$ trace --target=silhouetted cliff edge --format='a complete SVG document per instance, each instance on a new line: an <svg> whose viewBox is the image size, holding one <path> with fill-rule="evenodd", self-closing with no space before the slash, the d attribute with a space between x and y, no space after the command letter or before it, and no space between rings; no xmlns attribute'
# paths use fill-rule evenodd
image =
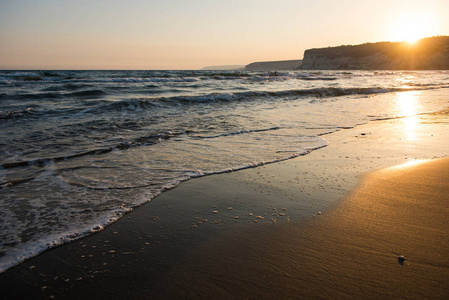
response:
<svg viewBox="0 0 449 300"><path fill-rule="evenodd" d="M438 70L449 69L449 36L437 36L439 37L424 38L412 44L405 42L390 42L368 43L360 45L323 48L305 50L304 57L300 69L305 70L393 70Z"/></svg>

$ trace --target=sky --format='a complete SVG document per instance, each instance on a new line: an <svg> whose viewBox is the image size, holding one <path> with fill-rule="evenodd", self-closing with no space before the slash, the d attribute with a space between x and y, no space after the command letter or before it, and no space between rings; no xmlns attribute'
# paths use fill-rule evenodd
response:
<svg viewBox="0 0 449 300"><path fill-rule="evenodd" d="M229 65L244 65L258 61L302 59L305 49L372 42L412 40L418 38L440 35L449 35L449 0L443 0L375 0L168 0L0 0L0 69L199 69L206 66Z"/></svg>

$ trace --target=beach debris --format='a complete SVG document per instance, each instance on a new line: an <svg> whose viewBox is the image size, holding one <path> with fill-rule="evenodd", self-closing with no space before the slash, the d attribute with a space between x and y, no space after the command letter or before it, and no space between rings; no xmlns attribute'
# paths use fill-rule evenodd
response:
<svg viewBox="0 0 449 300"><path fill-rule="evenodd" d="M235 216L234 219L239 219L240 217L239 216Z"/></svg>
<svg viewBox="0 0 449 300"><path fill-rule="evenodd" d="M321 215L322 213L320 211L316 214Z"/></svg>
<svg viewBox="0 0 449 300"><path fill-rule="evenodd" d="M403 255L399 255L398 258L399 261L401 262L405 260L405 257Z"/></svg>
<svg viewBox="0 0 449 300"><path fill-rule="evenodd" d="M285 214L283 213L279 213L279 216L285 216Z"/></svg>
<svg viewBox="0 0 449 300"><path fill-rule="evenodd" d="M31 266L30 265L29 270L31 270L35 268L34 264L33 266Z"/></svg>
<svg viewBox="0 0 449 300"><path fill-rule="evenodd" d="M260 216L256 216L257 219L265 219L265 218L259 215Z"/></svg>
<svg viewBox="0 0 449 300"><path fill-rule="evenodd" d="M152 221L157 221L161 219L157 216L156 216L152 218Z"/></svg>
<svg viewBox="0 0 449 300"><path fill-rule="evenodd" d="M90 231L92 233L100 231L104 229L101 225L95 225L97 226L92 227Z"/></svg>
<svg viewBox="0 0 449 300"><path fill-rule="evenodd" d="M232 207L228 207L227 210L232 210L233 208Z"/></svg>
<svg viewBox="0 0 449 300"><path fill-rule="evenodd" d="M219 211L216 210L212 211L212 213L217 214L218 212Z"/></svg>

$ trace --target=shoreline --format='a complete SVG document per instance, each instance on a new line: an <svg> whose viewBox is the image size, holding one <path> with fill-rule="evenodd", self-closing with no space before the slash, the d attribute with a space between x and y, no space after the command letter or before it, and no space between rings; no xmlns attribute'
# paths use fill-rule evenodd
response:
<svg viewBox="0 0 449 300"><path fill-rule="evenodd" d="M52 249L13 268L0 275L1 285L9 288L3 293L7 299L34 297L43 298L63 296L68 299L81 297L94 298L120 298L128 293L136 298L151 296L164 298L164 292L159 291L161 278L170 270L175 270L197 255L207 256L199 248L233 232L251 230L262 226L269 233L287 225L290 231L299 224L314 222L335 212L346 200L340 201L358 186L360 178L365 173L417 159L429 159L446 156L449 146L444 137L448 123L446 114L440 113L435 115L411 117L397 120L378 121L333 133L326 136L329 146L290 160L224 174L195 178L183 183L176 188L165 192L148 203L136 209L102 231L75 242ZM410 120L417 122L412 137L406 127L410 125ZM224 247L239 249L233 244L228 242ZM266 251L262 245L258 251Z"/></svg>

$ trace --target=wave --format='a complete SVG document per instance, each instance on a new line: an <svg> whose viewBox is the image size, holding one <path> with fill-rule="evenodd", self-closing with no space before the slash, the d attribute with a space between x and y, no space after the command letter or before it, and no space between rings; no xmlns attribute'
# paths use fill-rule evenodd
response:
<svg viewBox="0 0 449 300"><path fill-rule="evenodd" d="M16 118L24 117L29 115L33 112L32 108L25 108L27 109L11 111L8 110L4 111L0 111L0 120L6 120Z"/></svg>
<svg viewBox="0 0 449 300"><path fill-rule="evenodd" d="M8 84L15 83L41 82L46 83L112 83L185 83L196 82L200 80L199 78L110 78L100 79L76 78L44 77L36 75L16 76L7 76L0 74L0 83Z"/></svg>
<svg viewBox="0 0 449 300"><path fill-rule="evenodd" d="M148 99L142 99L142 101L149 101L153 103L189 104L215 102L226 102L252 100L287 98L292 98L296 97L300 98L315 97L336 97L350 95L367 95L385 93L398 92L414 90L421 90L426 89L425 87L407 88L394 88L375 87L371 88L318 88L294 90L272 91L252 91L233 93L211 93L206 95L194 96L184 96L164 97Z"/></svg>
<svg viewBox="0 0 449 300"><path fill-rule="evenodd" d="M385 88L381 87L365 88L322 88L276 91L254 91L215 93L210 93L205 95L187 96L157 97L127 98L128 99L109 101L102 97L108 94L102 90L95 89L91 90L78 91L64 94L64 98L77 97L93 99L99 98L102 99L89 103L89 108L85 106L81 111L86 112L103 114L112 111L119 111L128 110L133 112L183 105L200 105L210 103L227 103L239 101L275 101L279 99L306 98L323 98L338 97L350 95L369 95L385 93L432 89L436 87L433 86L417 86L406 88ZM45 98L57 98L62 96L58 93L45 93L41 94L35 94L30 96L38 99ZM319 103L323 102L322 100L312 99L309 103ZM19 112L18 111L17 115L25 116ZM52 111L42 112L43 113L52 113ZM74 108L69 109L72 113ZM25 97L24 94L19 97Z"/></svg>
<svg viewBox="0 0 449 300"><path fill-rule="evenodd" d="M271 91L252 91L216 93L190 96L185 95L168 97L154 97L128 98L121 100L107 100L108 93L101 89L92 89L78 90L67 92L47 92L10 95L6 94L0 94L0 99L17 100L59 100L63 98L81 100L91 100L93 101L83 102L70 108L40 109L28 107L21 109L0 111L0 121L23 117L25 118L33 116L54 115L54 116L67 114L72 115L77 113L104 114L109 112L126 111L136 112L188 105L199 105L213 103L223 104L232 102L251 101L274 101L286 99L310 99L309 103L314 104L318 104L328 101L336 101L336 99L326 100L327 98L354 95L369 95L409 91L427 90L441 88L441 85L430 84L411 84L407 87L391 88L380 87L360 88L341 88L333 87L291 90ZM143 91L151 94L151 91ZM443 88L448 88L448 85Z"/></svg>
<svg viewBox="0 0 449 300"><path fill-rule="evenodd" d="M110 147L94 149L72 154L61 156L35 159L4 163L0 165L3 169L8 169L27 166L31 165L42 166L46 165L50 162L55 162L77 158L85 156L94 155L100 155L109 153L115 150L126 150L133 147L144 146L152 145L165 140L169 139L174 136L183 134L186 132L181 132L175 133L171 131L168 131L160 133L143 136L127 142L122 142L116 145Z"/></svg>
<svg viewBox="0 0 449 300"><path fill-rule="evenodd" d="M116 74L105 72L98 77L99 73L83 71L59 72L38 71L34 72L0 72L0 83L66 83L157 83L192 83L202 81L215 80L224 81L275 81L296 79L299 80L336 80L341 76L348 76L348 72L339 74L319 72L278 72L275 73L239 71L220 72L212 71L196 71L158 72L132 72L120 74L118 78Z"/></svg>
<svg viewBox="0 0 449 300"><path fill-rule="evenodd" d="M91 84L87 83L77 83L79 84L71 83L66 83L68 84L60 85L53 85L49 87L44 87L46 88L41 89L41 91L48 92L58 92L75 91L77 90L91 88L92 86Z"/></svg>
<svg viewBox="0 0 449 300"><path fill-rule="evenodd" d="M250 133L262 132L278 130L282 128L275 126L277 127L265 128L261 129L245 130L237 131L228 133L224 133L216 135L206 136L198 136L198 138L206 139L222 137L230 136L235 135Z"/></svg>
<svg viewBox="0 0 449 300"><path fill-rule="evenodd" d="M64 96L73 97L100 97L108 94L104 91L99 89L92 89L90 90L86 90L74 92L67 94Z"/></svg>
<svg viewBox="0 0 449 300"><path fill-rule="evenodd" d="M162 72L158 71L91 71L12 71L8 72L4 71L0 73L0 84L82 84L80 83L89 84L151 83L158 85L162 84L179 83L189 84L207 81L233 81L246 83L259 82L270 82L295 80L306 81L335 81L341 79L364 77L406 76L411 75L419 77L426 74L424 71L355 71L351 72L331 71L280 71L275 73L251 71L169 71Z"/></svg>
<svg viewBox="0 0 449 300"><path fill-rule="evenodd" d="M4 94L0 94L0 99L11 100L41 100L58 99L78 97L87 98L96 98L108 95L108 93L102 89L89 89L77 91L66 91L59 89L55 89L51 90L47 89L43 92L39 92L19 93L12 95Z"/></svg>
<svg viewBox="0 0 449 300"><path fill-rule="evenodd" d="M283 157L269 161L254 162L218 170L185 172L182 176L173 178L165 183L157 185L147 184L138 186L109 188L107 189L124 190L130 190L144 188L151 188L151 193L147 194L147 198L140 199L129 205L123 204L104 210L102 214L84 223L75 223L70 226L66 226L61 230L57 228L49 234L41 236L36 240L29 240L21 242L20 247L8 249L8 253L2 252L3 259L0 264L0 273L1 273L18 264L49 249L80 239L102 230L107 226L113 223L135 208L153 199L165 191L175 188L181 183L191 179L210 175L227 173L245 169L253 168L264 165L283 161L308 154L313 151L328 146L324 139L320 139L324 142L316 146L304 148L300 151L293 152ZM8 182L0 183L0 189L6 188L10 186L33 180L34 177ZM65 181L69 184L92 190L100 190L104 191L104 188L92 187L76 182ZM79 214L87 211L91 211L91 208L84 209L82 208L75 211ZM60 169L57 173L62 173L71 169ZM8 222L15 222L15 218L9 217ZM76 168L91 168L89 167L81 166ZM12 231L11 235L16 233Z"/></svg>

